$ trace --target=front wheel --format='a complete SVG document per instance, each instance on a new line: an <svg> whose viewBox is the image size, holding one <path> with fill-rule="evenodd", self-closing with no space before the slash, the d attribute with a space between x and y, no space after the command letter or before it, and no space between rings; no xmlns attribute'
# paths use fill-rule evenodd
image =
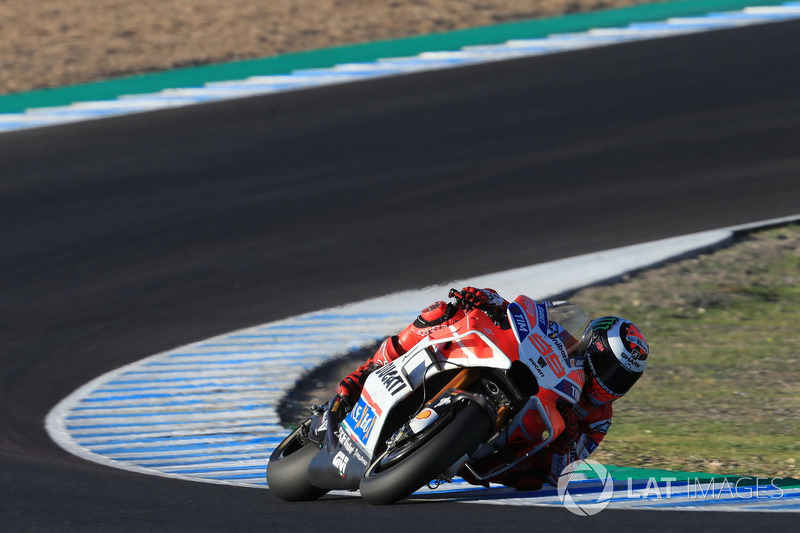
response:
<svg viewBox="0 0 800 533"><path fill-rule="evenodd" d="M299 427L286 438L273 452L268 463L266 475L269 488L276 496L287 501L308 501L315 500L323 495L328 491L315 487L308 479L308 467L319 450L318 445L302 437L305 424Z"/></svg>
<svg viewBox="0 0 800 533"><path fill-rule="evenodd" d="M444 471L483 441L493 427L494 422L480 405L470 401L460 410L453 409L441 422L428 429L432 434L422 434L399 449L390 449L370 465L360 483L360 491L363 499L372 504L389 504L406 497Z"/></svg>

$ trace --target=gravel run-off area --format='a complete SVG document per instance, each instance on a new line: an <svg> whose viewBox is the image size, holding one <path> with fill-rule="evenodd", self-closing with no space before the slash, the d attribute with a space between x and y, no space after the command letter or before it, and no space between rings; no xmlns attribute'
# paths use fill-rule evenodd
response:
<svg viewBox="0 0 800 533"><path fill-rule="evenodd" d="M0 0L0 94L83 83L128 75L269 56L341 45L391 39L549 16L650 3L639 0L420 0L375 2L371 0L168 0Z"/></svg>

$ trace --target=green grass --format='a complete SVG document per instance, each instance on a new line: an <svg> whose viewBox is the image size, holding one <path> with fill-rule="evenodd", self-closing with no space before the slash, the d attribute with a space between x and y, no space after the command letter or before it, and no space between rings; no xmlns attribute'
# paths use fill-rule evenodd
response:
<svg viewBox="0 0 800 533"><path fill-rule="evenodd" d="M651 355L645 375L625 398L617 402L611 431L593 458L608 463L629 466L746 475L800 477L797 459L800 454L800 258L800 227L790 226L749 235L727 249L638 274L612 286L585 289L570 297L588 309L593 315L614 314L630 318L642 328L651 346Z"/></svg>

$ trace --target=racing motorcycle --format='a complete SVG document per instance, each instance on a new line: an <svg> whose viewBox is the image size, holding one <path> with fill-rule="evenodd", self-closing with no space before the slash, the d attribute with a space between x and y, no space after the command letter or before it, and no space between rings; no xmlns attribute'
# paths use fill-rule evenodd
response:
<svg viewBox="0 0 800 533"><path fill-rule="evenodd" d="M572 303L537 301L521 294L502 312L477 309L466 310L454 324L432 332L402 356L372 372L366 379L361 397L348 413L335 398L321 407L312 407L312 415L287 436L272 454L267 467L267 481L272 493L287 501L311 501L332 490L359 490L363 499L372 504L390 504L408 496L426 484L450 482L458 473L488 487L488 480L507 472L550 444L563 431L565 423L557 407L558 402L578 403L585 378L583 363L578 346L589 317L582 309ZM530 447L520 453L508 453L509 439L524 417L527 430L536 427ZM461 294L451 289L457 305L461 304Z"/></svg>

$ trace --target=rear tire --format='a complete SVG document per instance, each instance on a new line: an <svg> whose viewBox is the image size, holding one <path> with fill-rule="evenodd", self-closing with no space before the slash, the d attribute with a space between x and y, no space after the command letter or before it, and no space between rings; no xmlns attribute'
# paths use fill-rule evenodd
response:
<svg viewBox="0 0 800 533"><path fill-rule="evenodd" d="M267 466L266 476L269 488L276 496L287 501L309 501L317 499L328 492L311 484L308 478L308 467L320 448L315 443L302 439L302 425L286 438L274 451Z"/></svg>
<svg viewBox="0 0 800 533"><path fill-rule="evenodd" d="M494 425L494 422L480 405L470 401L463 409L455 413L451 420L430 428L435 434L421 437L422 443L418 448L408 453L400 460L382 468L381 461L386 454L375 460L369 467L361 481L360 488L362 498L372 504L389 504L404 498L439 475L482 442Z"/></svg>

